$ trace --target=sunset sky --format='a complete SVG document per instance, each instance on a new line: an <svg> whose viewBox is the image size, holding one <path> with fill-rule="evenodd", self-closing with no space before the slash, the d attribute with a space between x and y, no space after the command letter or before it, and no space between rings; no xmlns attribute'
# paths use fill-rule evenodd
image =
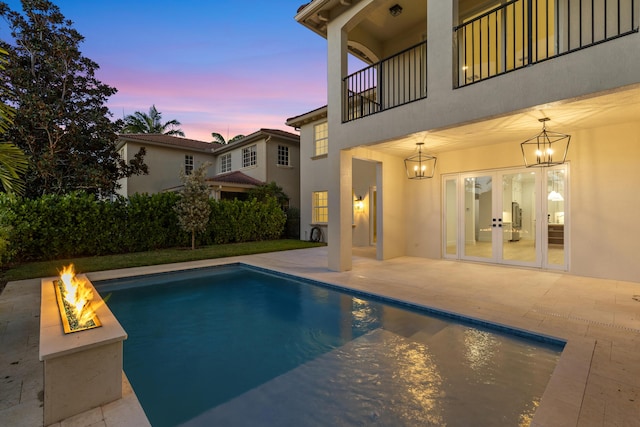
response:
<svg viewBox="0 0 640 427"><path fill-rule="evenodd" d="M226 138L241 134L249 134L261 128L273 128L295 132L283 123L286 119L326 105L326 41L296 22L294 17L298 8L306 0L248 0L240 1L198 0L173 1L163 0L108 0L104 1L72 0L53 0L66 18L74 21L74 28L86 38L80 47L83 54L99 64L98 77L102 82L118 89L118 93L109 99L108 106L116 119L140 110L146 112L153 103L162 114L163 121L178 119L187 138L210 141L212 132L220 133ZM14 10L22 10L18 0L3 0ZM6 22L0 22L2 36L6 37Z"/></svg>

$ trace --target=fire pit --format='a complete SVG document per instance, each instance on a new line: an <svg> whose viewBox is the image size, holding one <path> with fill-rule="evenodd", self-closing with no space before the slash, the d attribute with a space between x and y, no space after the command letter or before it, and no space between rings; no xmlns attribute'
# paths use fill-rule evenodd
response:
<svg viewBox="0 0 640 427"><path fill-rule="evenodd" d="M73 270L69 271L65 269L61 277L41 279L40 358L44 363L44 425L50 425L72 416L121 398L122 392L123 341L127 338L127 334L113 315L86 276L80 275L69 283L83 283L79 288L66 288L65 279L73 276ZM68 298L73 301L72 294L76 297L75 302L68 302Z"/></svg>
<svg viewBox="0 0 640 427"><path fill-rule="evenodd" d="M70 333L90 329L101 326L101 324L92 305L93 295L93 291L86 281L79 279L75 274L75 270L73 264L64 268L60 275L60 279L53 282L61 318L63 323L64 333Z"/></svg>

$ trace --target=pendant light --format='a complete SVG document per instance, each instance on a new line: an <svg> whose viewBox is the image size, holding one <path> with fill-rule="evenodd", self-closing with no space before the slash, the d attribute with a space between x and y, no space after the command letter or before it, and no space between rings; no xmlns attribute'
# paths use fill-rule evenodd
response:
<svg viewBox="0 0 640 427"><path fill-rule="evenodd" d="M571 136L547 130L545 123L551 119L545 117L538 120L544 125L541 133L521 143L521 147L525 165L527 167L545 167L559 165L565 163Z"/></svg>
<svg viewBox="0 0 640 427"><path fill-rule="evenodd" d="M416 179L418 180L432 178L434 175L437 158L436 157L428 155L422 153L422 145L425 144L421 142L416 144L418 148L418 153L409 157L404 160L406 172L409 179Z"/></svg>

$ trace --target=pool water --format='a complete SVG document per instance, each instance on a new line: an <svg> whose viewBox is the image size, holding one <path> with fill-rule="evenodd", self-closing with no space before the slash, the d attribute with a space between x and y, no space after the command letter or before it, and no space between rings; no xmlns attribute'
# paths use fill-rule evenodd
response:
<svg viewBox="0 0 640 427"><path fill-rule="evenodd" d="M525 426L529 424L563 348L561 343L533 339L397 305L375 298L341 291L337 289L235 265L94 283L101 296L111 294L107 304L129 335L124 344L124 369L152 425L224 426L272 425L277 426L373 425L386 426Z"/></svg>

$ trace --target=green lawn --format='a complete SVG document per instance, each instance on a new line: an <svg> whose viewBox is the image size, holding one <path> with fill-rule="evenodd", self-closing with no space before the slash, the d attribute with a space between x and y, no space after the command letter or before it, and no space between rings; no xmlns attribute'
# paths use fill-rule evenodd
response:
<svg viewBox="0 0 640 427"><path fill-rule="evenodd" d="M10 267L0 273L0 292L5 284L10 281L34 278L56 276L63 266L73 263L78 273L144 266L218 258L288 250L324 246L324 244L297 240L273 240L267 241L217 245L199 248L194 250L182 248L176 249L167 249L144 252L57 260L26 263Z"/></svg>

